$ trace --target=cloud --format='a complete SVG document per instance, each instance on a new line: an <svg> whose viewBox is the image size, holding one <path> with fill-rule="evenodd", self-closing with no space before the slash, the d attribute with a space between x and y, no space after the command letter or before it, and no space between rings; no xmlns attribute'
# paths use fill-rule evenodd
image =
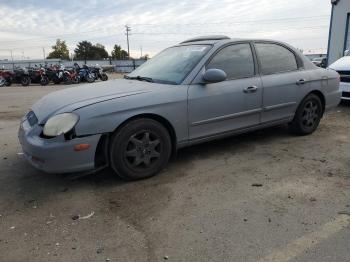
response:
<svg viewBox="0 0 350 262"><path fill-rule="evenodd" d="M126 49L125 24L131 25L132 30L130 40L131 53L135 56L139 55L141 45L144 53L148 53L152 55L169 46L194 36L212 34L225 34L232 37L247 38L272 38L286 41L300 48L307 49L313 49L326 48L327 42L330 10L331 6L328 1L311 0L307 1L301 0L290 1L272 0L229 0L223 1L205 0L201 1L179 0L164 0L142 1L124 0L114 1L110 0L66 1L50 1L38 0L22 1L18 0L10 1L0 0L0 15L2 19L0 33L0 58L8 58L9 54L8 49L13 49L16 57L22 56L22 52L32 58L42 58L42 46L49 50L57 37L66 40L72 53L77 42L84 40L102 43L110 52L114 44L119 44Z"/></svg>

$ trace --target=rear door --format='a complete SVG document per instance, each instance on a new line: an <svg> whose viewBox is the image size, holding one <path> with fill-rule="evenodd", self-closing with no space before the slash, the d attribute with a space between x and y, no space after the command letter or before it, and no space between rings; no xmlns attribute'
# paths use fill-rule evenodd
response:
<svg viewBox="0 0 350 262"><path fill-rule="evenodd" d="M255 42L255 49L257 54L260 70L261 78L263 86L263 108L261 122L264 123L287 119L293 117L297 106L297 95L300 88L308 84L308 77L305 71L301 70L300 65L294 52L287 47L277 43L269 42Z"/></svg>

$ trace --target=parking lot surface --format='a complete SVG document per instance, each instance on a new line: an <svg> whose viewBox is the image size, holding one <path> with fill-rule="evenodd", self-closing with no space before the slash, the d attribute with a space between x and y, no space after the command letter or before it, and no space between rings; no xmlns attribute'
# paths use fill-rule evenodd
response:
<svg viewBox="0 0 350 262"><path fill-rule="evenodd" d="M68 86L20 87L13 86L0 89L0 261L228 261L319 261L349 261L350 244L350 104L343 104L325 116L316 132L309 136L293 136L285 126L268 129L187 148L180 151L178 155L160 175L146 180L134 182L122 182L108 168L97 174L75 179L70 176L46 174L34 169L23 159L17 137L19 122L27 109L43 95Z"/></svg>

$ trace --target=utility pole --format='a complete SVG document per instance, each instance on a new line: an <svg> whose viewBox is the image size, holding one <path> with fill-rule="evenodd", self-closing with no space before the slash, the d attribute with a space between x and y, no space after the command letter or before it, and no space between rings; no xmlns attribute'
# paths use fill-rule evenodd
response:
<svg viewBox="0 0 350 262"><path fill-rule="evenodd" d="M14 65L13 52L14 51L10 50L12 63L13 64L13 68L14 70Z"/></svg>
<svg viewBox="0 0 350 262"><path fill-rule="evenodd" d="M42 47L44 60L44 62L46 58L45 49L46 48Z"/></svg>
<svg viewBox="0 0 350 262"><path fill-rule="evenodd" d="M142 46L140 46L140 51L141 55L140 58L142 58Z"/></svg>
<svg viewBox="0 0 350 262"><path fill-rule="evenodd" d="M128 55L128 59L130 59L130 55L129 44L129 33L131 30L130 26L126 25L125 26L126 30L127 42Z"/></svg>

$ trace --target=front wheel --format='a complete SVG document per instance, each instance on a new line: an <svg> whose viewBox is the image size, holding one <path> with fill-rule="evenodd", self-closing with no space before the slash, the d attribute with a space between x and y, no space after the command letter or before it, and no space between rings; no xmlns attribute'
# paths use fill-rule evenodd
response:
<svg viewBox="0 0 350 262"><path fill-rule="evenodd" d="M130 180L136 180L150 177L158 173L166 166L171 154L171 140L167 129L157 121L150 119L137 119L128 123L112 136L110 147L110 160L111 168L122 178Z"/></svg>
<svg viewBox="0 0 350 262"><path fill-rule="evenodd" d="M310 94L304 98L300 104L296 112L293 120L290 124L291 131L297 134L301 135L305 135L313 133L317 128L322 117L323 110L322 107L322 103L320 99L316 94Z"/></svg>

